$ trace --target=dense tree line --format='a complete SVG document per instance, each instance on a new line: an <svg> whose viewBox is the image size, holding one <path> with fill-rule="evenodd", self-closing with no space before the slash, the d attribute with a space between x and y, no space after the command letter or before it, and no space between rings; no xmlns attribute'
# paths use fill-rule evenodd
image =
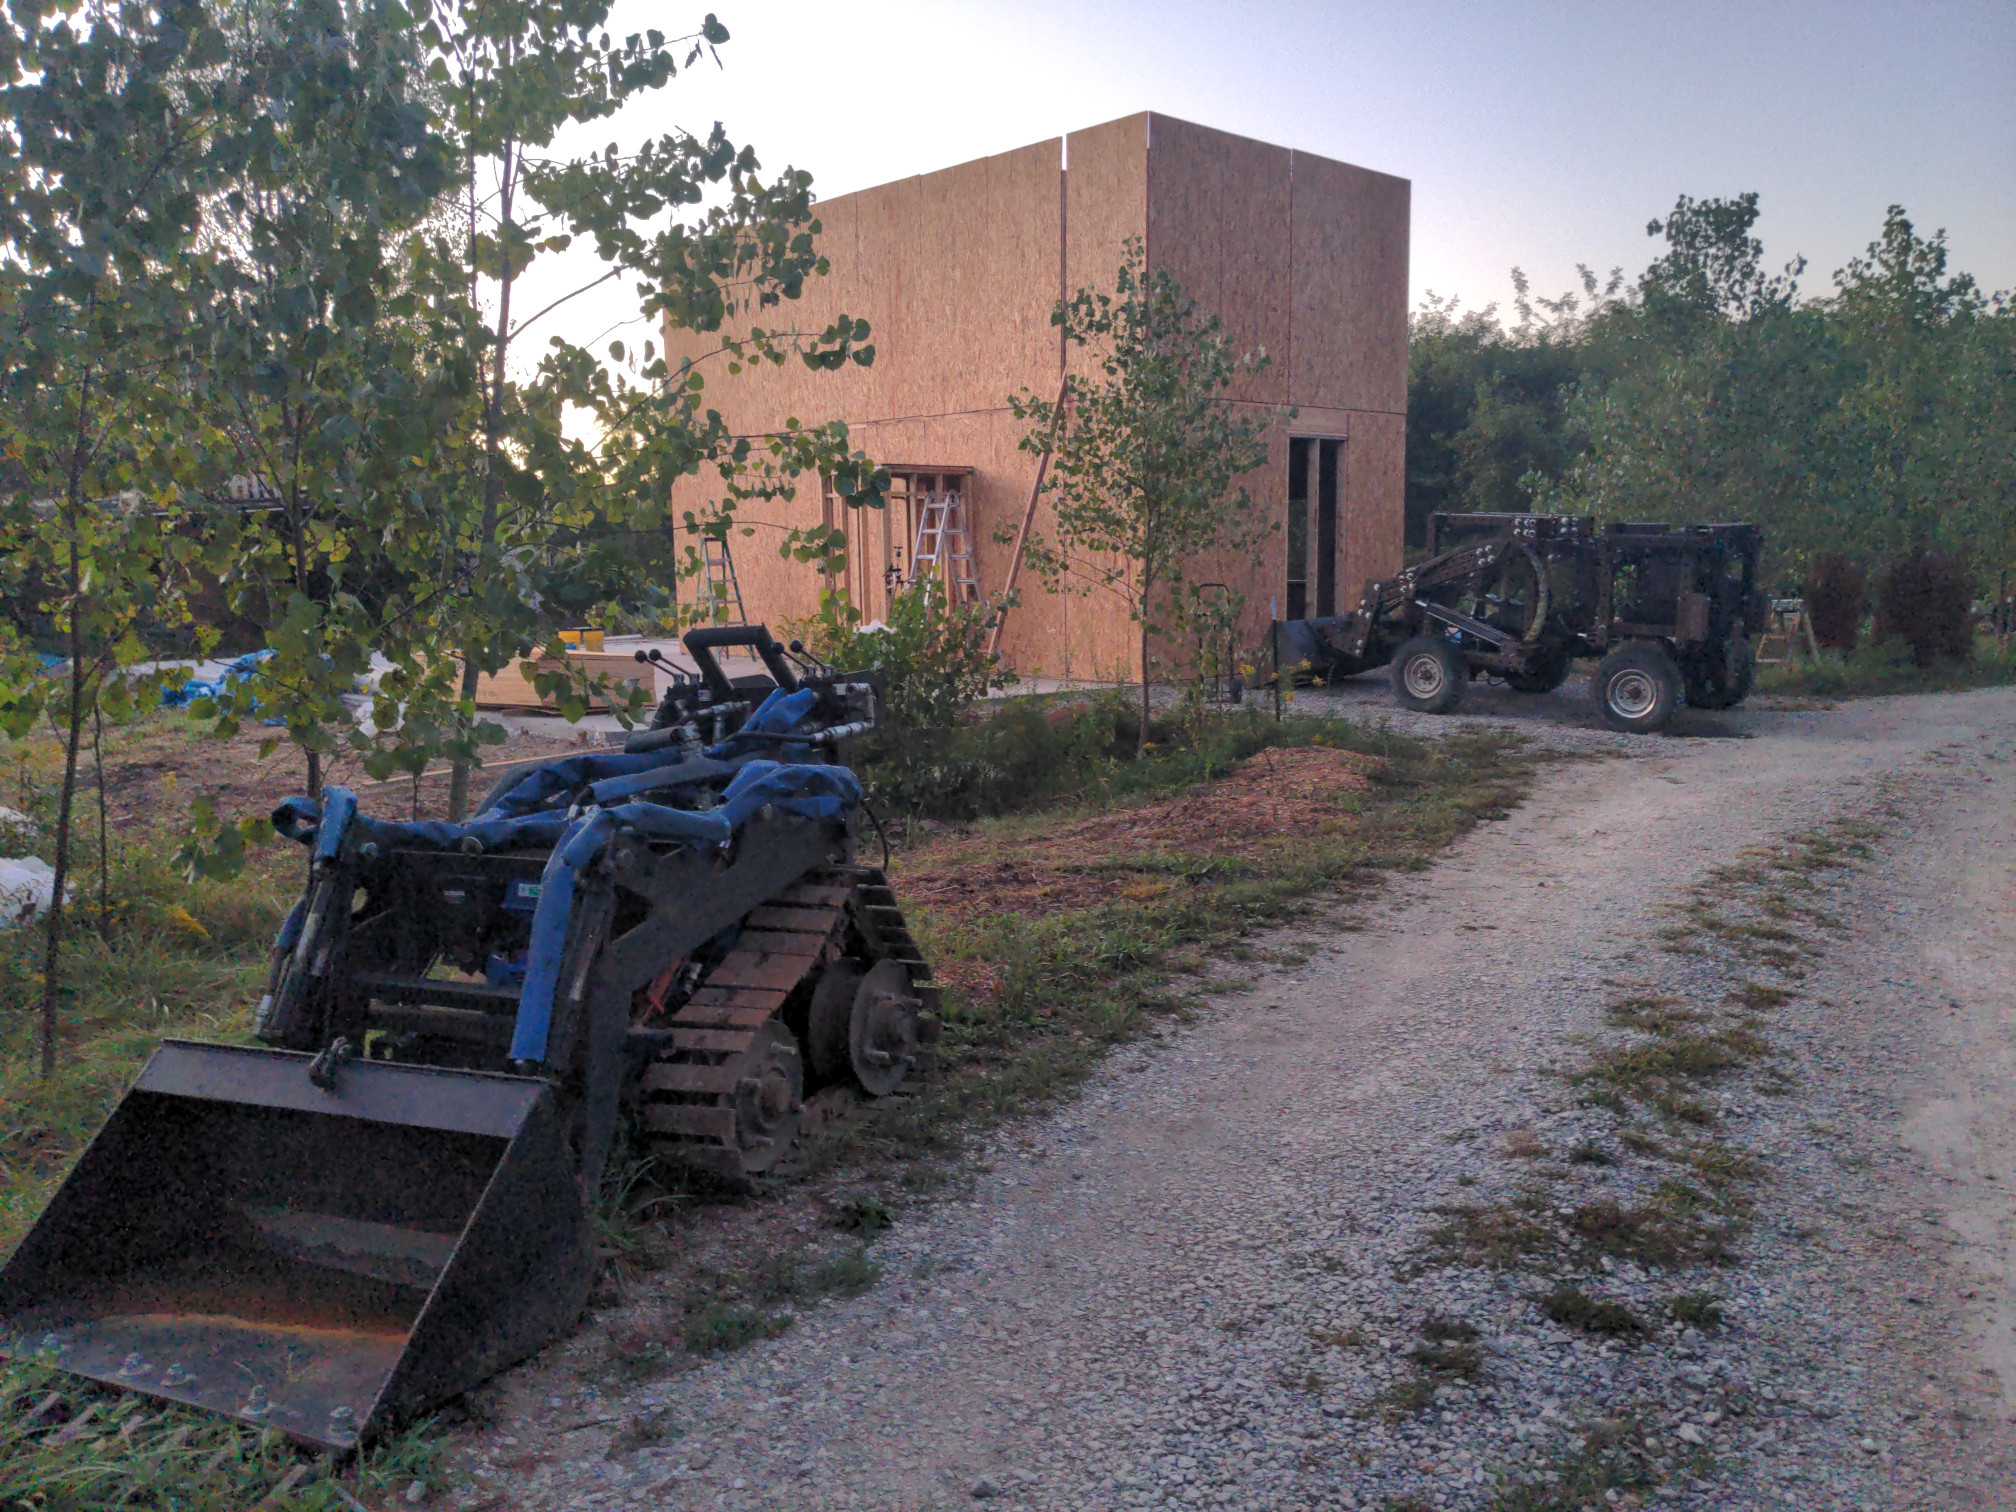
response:
<svg viewBox="0 0 2016 1512"><path fill-rule="evenodd" d="M1901 207L1892 207L1868 250L1834 273L1830 293L1802 294L1803 260L1771 273L1755 236L1756 194L1725 200L1681 200L1648 228L1665 250L1633 283L1583 272L1581 290L1554 300L1536 298L1516 269L1514 319L1431 298L1412 320L1407 489L1409 541L1420 543L1427 513L1437 510L1542 510L1591 513L1606 519L1754 519L1768 532L1767 577L1778 591L1796 594L1823 557L1841 556L1875 574L1899 559L1929 553L1959 561L1980 594L2006 595L2016 563L2016 307L1949 268L1944 233L1922 237Z"/></svg>

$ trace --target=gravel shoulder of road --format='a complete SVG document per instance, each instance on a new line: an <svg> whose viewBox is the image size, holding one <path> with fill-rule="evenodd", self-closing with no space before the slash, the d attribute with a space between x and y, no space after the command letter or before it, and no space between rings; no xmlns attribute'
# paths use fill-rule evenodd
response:
<svg viewBox="0 0 2016 1512"><path fill-rule="evenodd" d="M1199 1021L1122 1049L1064 1110L993 1135L963 1191L910 1209L866 1251L882 1279L863 1295L804 1309L789 1332L682 1373L614 1372L607 1320L495 1388L496 1425L467 1443L480 1497L500 1507L1130 1507L1543 1509L1584 1503L1695 1508L2002 1508L2016 1479L2011 1253L2011 886L2016 698L2001 690L1822 711L1745 712L1732 739L1632 743L1645 760L1557 765L1526 805L1372 907L1354 934L1305 929L1275 944L1305 959L1216 1000ZM1618 1070L1620 1056L1713 1042L1735 1058L1698 1076Z"/></svg>

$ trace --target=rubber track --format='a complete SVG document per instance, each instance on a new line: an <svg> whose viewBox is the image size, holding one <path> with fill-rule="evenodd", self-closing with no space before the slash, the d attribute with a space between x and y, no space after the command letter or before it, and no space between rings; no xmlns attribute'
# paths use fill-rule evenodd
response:
<svg viewBox="0 0 2016 1512"><path fill-rule="evenodd" d="M926 1011L936 1011L940 995L882 871L871 867L843 867L809 873L751 912L734 949L714 967L670 1021L671 1042L643 1072L643 1121L665 1155L731 1179L746 1176L736 1135L736 1085L750 1070L744 1059L763 1025L776 1016L804 978L844 949L844 924L850 913L874 957L903 961Z"/></svg>

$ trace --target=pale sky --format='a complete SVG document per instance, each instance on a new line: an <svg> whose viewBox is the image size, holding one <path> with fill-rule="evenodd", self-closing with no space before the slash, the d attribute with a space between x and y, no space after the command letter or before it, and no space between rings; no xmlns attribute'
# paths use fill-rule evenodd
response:
<svg viewBox="0 0 2016 1512"><path fill-rule="evenodd" d="M1082 0L842 0L709 0L732 37L711 60L570 146L630 145L676 126L703 133L718 119L770 167L806 167L822 195L842 194L1149 109L1413 180L1412 290L1509 305L1511 265L1523 266L1542 295L1571 287L1577 262L1637 275L1658 251L1643 229L1681 193L1702 197L1759 191L1768 261L1807 256L1806 292L1826 292L1834 269L1876 237L1886 205L1903 203L1922 232L1948 230L1953 264L1992 289L2016 288L2016 0L1782 0L1573 3L1479 0L1470 3ZM569 305L562 330L585 342L635 311L614 285ZM689 31L705 10L651 0L618 0L614 30ZM592 262L536 271L523 308L537 308Z"/></svg>

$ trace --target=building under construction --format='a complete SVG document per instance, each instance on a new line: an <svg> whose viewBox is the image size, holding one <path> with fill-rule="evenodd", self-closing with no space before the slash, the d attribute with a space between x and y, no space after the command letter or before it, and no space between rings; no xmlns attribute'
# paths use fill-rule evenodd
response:
<svg viewBox="0 0 2016 1512"><path fill-rule="evenodd" d="M756 432L841 417L859 445L893 474L887 510L855 511L812 493L737 511L757 534L732 540L742 614L775 625L812 614L823 581L815 568L778 557L783 530L826 523L848 532L844 586L868 620L886 616L890 596L922 571L943 571L957 595L983 597L1007 586L1039 469L1007 396L1055 398L1069 353L1051 316L1056 303L1081 287L1111 288L1128 237L1141 238L1150 267L1167 268L1240 352L1265 349L1271 362L1230 390L1229 402L1296 412L1275 430L1269 463L1243 484L1279 527L1242 560L1192 563L1191 580L1221 582L1246 597L1247 644L1257 644L1268 616L1326 615L1355 602L1364 583L1401 567L1410 184L1405 180L1147 112L955 167L824 201L817 207L831 275L811 282L794 318L813 331L841 312L869 321L877 354L872 367L815 373L796 363L756 366L730 382L737 428ZM1048 594L1024 572L1002 646L1005 662L1022 675L1121 680L1138 670L1138 632L1115 596ZM667 339L673 361L712 344L678 331ZM1038 505L1034 530L1053 531L1048 504ZM699 479L680 507L704 501Z"/></svg>

